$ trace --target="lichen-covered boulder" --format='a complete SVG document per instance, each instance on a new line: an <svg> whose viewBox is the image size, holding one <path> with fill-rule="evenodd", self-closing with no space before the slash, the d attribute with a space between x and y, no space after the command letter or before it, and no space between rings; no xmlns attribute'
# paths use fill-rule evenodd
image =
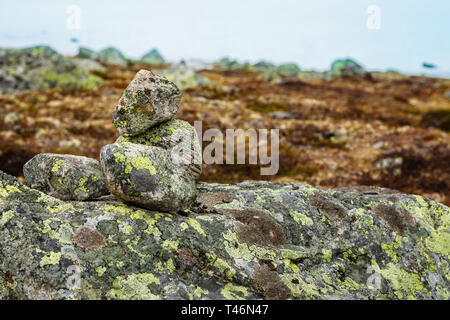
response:
<svg viewBox="0 0 450 320"><path fill-rule="evenodd" d="M330 72L332 77L358 76L363 76L367 73L366 72L362 66L355 61L351 59L340 59L336 60L332 63Z"/></svg>
<svg viewBox="0 0 450 320"><path fill-rule="evenodd" d="M120 136L115 143L132 143L160 147L167 150L175 156L179 155L180 164L181 163L196 177L200 176L202 169L202 156L200 142L196 130L187 122L182 120L172 119L149 129L143 133L131 136Z"/></svg>
<svg viewBox="0 0 450 320"><path fill-rule="evenodd" d="M187 216L143 209L123 204L113 199L83 202L62 201L25 186L12 177L0 172L0 298L5 299L443 299L450 299L450 232L450 208L420 196L407 195L381 188L354 188L323 190L300 184L244 183L231 185L217 184L199 184L197 201Z"/></svg>
<svg viewBox="0 0 450 320"><path fill-rule="evenodd" d="M97 198L101 196L109 194L108 190L106 187L105 180L100 163L95 159L79 156L55 154L38 154L25 164L23 170L26 182L29 187L42 191L54 197L64 200L87 200Z"/></svg>
<svg viewBox="0 0 450 320"><path fill-rule="evenodd" d="M166 64L166 62L164 58L156 48L154 48L147 53L142 56L141 61L148 64L152 65L159 66Z"/></svg>
<svg viewBox="0 0 450 320"><path fill-rule="evenodd" d="M115 197L123 201L154 210L178 212L190 208L196 197L196 188L194 176L180 164L174 163L170 151L157 147L130 143L109 144L102 148L100 158L106 178L107 187Z"/></svg>
<svg viewBox="0 0 450 320"><path fill-rule="evenodd" d="M36 46L34 47L19 49L0 49L0 93L15 93L27 90L58 89L80 88L83 89L95 89L103 82L100 78L79 67L76 63L61 55L51 48L47 46Z"/></svg>
<svg viewBox="0 0 450 320"><path fill-rule="evenodd" d="M171 120L179 108L181 97L181 92L174 84L163 77L146 70L140 70L135 76L124 92L113 112L113 122L120 134L136 134L144 132L151 127L164 121Z"/></svg>

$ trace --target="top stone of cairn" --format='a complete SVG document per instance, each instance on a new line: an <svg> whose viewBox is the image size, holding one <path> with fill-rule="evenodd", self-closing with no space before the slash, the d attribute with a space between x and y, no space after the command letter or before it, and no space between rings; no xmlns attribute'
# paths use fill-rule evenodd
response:
<svg viewBox="0 0 450 320"><path fill-rule="evenodd" d="M163 77L146 70L140 70L135 76L124 92L113 112L113 122L121 135L132 135L141 133L154 126L162 122L172 119L179 108L181 97L181 91L171 82Z"/></svg>

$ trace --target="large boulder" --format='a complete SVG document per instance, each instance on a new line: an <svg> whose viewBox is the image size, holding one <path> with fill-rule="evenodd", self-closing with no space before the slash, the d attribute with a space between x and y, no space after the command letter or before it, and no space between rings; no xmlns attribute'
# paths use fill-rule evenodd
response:
<svg viewBox="0 0 450 320"><path fill-rule="evenodd" d="M47 46L36 46L23 49L0 49L0 93L15 93L26 90L57 89L68 89L72 88L93 89L97 88L102 82L100 78L79 67L76 63L61 55L51 48Z"/></svg>
<svg viewBox="0 0 450 320"><path fill-rule="evenodd" d="M173 118L179 108L181 97L181 92L174 84L163 77L146 70L140 70L135 76L124 92L113 112L113 122L120 134L136 134L144 132L151 127Z"/></svg>
<svg viewBox="0 0 450 320"><path fill-rule="evenodd" d="M88 202L72 202L62 201L25 186L11 176L0 173L0 298L7 299L449 299L450 208L420 196L408 195L377 188L355 188L323 190L300 184L244 183L231 185L213 184L199 184L197 202L187 216L148 210L126 205L113 199Z"/></svg>
<svg viewBox="0 0 450 320"><path fill-rule="evenodd" d="M100 164L97 160L81 156L54 154L38 154L25 164L23 169L25 181L29 187L37 189L57 198L64 200L83 200L94 199L110 193L106 187L104 175Z"/></svg>
<svg viewBox="0 0 450 320"><path fill-rule="evenodd" d="M202 156L200 143L196 130L187 122L182 120L172 119L149 129L143 133L131 136L120 136L115 143L132 143L150 146L160 147L171 152L177 152L181 153L180 158L180 162L196 177L200 176L202 169Z"/></svg>
<svg viewBox="0 0 450 320"><path fill-rule="evenodd" d="M122 201L155 210L178 212L189 208L193 203L196 197L196 188L194 176L180 163L174 161L172 153L168 150L158 147L123 142L119 144L112 144L104 146L101 151L101 162L106 178L107 187L114 196Z"/></svg>

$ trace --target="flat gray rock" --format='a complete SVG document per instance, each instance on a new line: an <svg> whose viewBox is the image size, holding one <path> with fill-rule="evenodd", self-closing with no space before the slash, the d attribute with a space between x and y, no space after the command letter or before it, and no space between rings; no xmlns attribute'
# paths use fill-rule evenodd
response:
<svg viewBox="0 0 450 320"><path fill-rule="evenodd" d="M26 182L29 187L40 190L54 197L64 200L87 200L97 198L101 196L109 194L100 164L97 160L85 157L79 156L55 154L38 154L26 163L23 170Z"/></svg>
<svg viewBox="0 0 450 320"><path fill-rule="evenodd" d="M173 118L179 108L181 97L181 91L171 82L163 77L146 70L140 70L125 90L113 112L113 122L120 134L136 134L144 132L151 127Z"/></svg>
<svg viewBox="0 0 450 320"><path fill-rule="evenodd" d="M122 143L118 144L112 144L104 146L101 151L101 162L106 178L107 187L115 197L124 202L131 203L136 205L154 210L177 212L189 208L196 198L196 191L195 178L190 172L186 170L182 164L177 164L173 162L169 151L159 147L142 145L131 143Z"/></svg>

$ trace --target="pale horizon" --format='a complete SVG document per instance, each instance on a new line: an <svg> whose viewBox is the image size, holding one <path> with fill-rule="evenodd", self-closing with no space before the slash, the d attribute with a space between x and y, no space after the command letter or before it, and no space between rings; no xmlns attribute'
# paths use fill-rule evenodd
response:
<svg viewBox="0 0 450 320"><path fill-rule="evenodd" d="M308 1L241 1L231 0L224 3L214 3L204 0L188 1L146 1L130 0L126 2L97 1L93 3L86 0L74 1L18 1L0 4L0 47L25 47L40 44L48 45L67 56L77 54L79 46L99 50L113 45L130 58L139 58L155 46L169 62L176 62L182 59L198 59L211 62L226 56L241 61L256 62L264 59L275 63L296 62L303 70L327 70L335 59L351 57L369 70L381 70L393 69L410 74L425 74L449 77L450 70L448 34L450 30L450 3L442 0L431 1L385 1L347 0L314 2ZM67 28L68 9L72 4L80 8L80 29ZM380 11L380 29L367 28L368 8L375 5ZM422 62L428 62L438 66L434 70L422 68ZM80 42L72 43L70 38L76 38Z"/></svg>

